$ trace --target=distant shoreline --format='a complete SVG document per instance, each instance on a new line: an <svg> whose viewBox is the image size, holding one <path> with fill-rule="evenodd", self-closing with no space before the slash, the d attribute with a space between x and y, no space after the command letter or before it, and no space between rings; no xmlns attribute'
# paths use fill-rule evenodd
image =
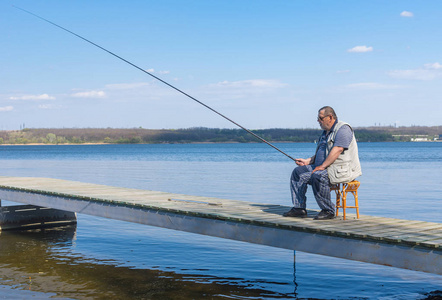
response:
<svg viewBox="0 0 442 300"><path fill-rule="evenodd" d="M213 143L253 143L260 142L256 137L241 129L227 129L198 127L185 129L158 129L158 130L138 128L127 129L99 128L27 128L20 130L0 131L0 145L92 145L115 144L190 144ZM417 142L442 141L442 126L425 127L419 126L412 127L373 127L355 128L355 136L359 142L403 142L412 141ZM320 135L321 129L294 129L274 128L268 129L250 130L255 134L272 143L297 142L314 143Z"/></svg>
<svg viewBox="0 0 442 300"><path fill-rule="evenodd" d="M78 143L48 144L40 143L30 143L26 144L0 144L0 147L5 146L5 147L12 146L71 146L81 146L88 145L86 146L103 145L135 145L132 143L128 144L120 143ZM158 145L162 144L166 145L183 144L196 144L194 145L203 144L245 144L238 142L190 142L186 143L137 143L137 145ZM442 140L438 140L436 141L399 141L404 143L438 143L442 142ZM311 142L297 142L270 141L268 142L274 144L291 143L313 143ZM377 142L379 143L397 143L398 141L385 141L383 142ZM376 143L376 142L362 141L364 142L359 141L358 143ZM250 142L247 144L257 144L263 142Z"/></svg>

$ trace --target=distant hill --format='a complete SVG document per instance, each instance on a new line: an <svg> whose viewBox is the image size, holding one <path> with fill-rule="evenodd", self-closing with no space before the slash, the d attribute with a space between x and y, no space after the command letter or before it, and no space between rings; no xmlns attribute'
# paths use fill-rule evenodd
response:
<svg viewBox="0 0 442 300"><path fill-rule="evenodd" d="M73 144L96 143L121 144L160 143L206 143L237 142L241 143L258 142L257 139L242 129L226 129L198 127L185 129L165 129L157 130L138 128L125 129L105 128L27 128L15 131L0 131L0 144ZM433 140L442 134L442 126L426 127L414 126L412 127L373 127L355 128L355 135L359 142L372 142L424 140ZM277 128L269 129L251 130L269 142L315 142L321 133L321 129L286 129Z"/></svg>

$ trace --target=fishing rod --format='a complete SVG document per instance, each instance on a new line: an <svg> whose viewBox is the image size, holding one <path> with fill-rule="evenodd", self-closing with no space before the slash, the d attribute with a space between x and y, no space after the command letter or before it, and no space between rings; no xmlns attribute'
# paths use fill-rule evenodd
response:
<svg viewBox="0 0 442 300"><path fill-rule="evenodd" d="M89 43L98 48L119 59L137 69L147 74L166 85L184 95L191 99L215 113L244 130L259 140L265 143L281 153L294 161L296 161L295 159L272 144L256 134L224 115L209 106L185 92L162 79L145 70L131 62L116 54L74 32L63 27L57 24L34 13L19 7L12 5L15 8L31 15L63 30Z"/></svg>

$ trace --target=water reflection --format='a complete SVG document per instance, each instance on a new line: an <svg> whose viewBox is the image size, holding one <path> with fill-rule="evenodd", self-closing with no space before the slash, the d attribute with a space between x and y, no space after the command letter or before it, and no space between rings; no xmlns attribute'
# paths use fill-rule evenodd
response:
<svg viewBox="0 0 442 300"><path fill-rule="evenodd" d="M24 231L2 232L0 236L0 279L3 285L13 287L9 296L16 298L20 291L32 291L60 297L76 299L180 299L215 298L248 298L252 299L273 298L293 298L294 294L282 294L244 285L234 285L235 278L221 278L217 277L187 274L183 275L171 272L157 270L134 268L119 265L114 261L85 258L77 254L73 254L69 251L75 242L76 234L76 226L72 225L64 227Z"/></svg>

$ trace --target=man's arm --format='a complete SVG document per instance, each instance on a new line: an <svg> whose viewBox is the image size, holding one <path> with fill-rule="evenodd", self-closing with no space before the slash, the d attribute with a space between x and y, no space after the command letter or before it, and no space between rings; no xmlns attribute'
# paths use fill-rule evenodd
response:
<svg viewBox="0 0 442 300"><path fill-rule="evenodd" d="M325 160L321 165L316 167L313 171L313 174L315 171L324 170L334 162L344 150L344 147L338 147L336 146L332 148L329 154Z"/></svg>

